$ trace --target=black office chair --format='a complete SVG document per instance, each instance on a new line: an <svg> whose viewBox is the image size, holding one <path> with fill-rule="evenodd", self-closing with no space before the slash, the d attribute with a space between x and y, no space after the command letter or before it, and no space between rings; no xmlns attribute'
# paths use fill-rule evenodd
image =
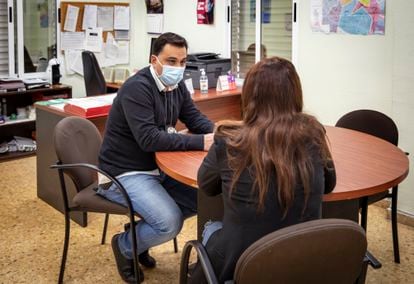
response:
<svg viewBox="0 0 414 284"><path fill-rule="evenodd" d="M365 283L367 266L370 262L365 256L367 245L365 232L357 223L342 219L321 219L302 223L281 229L262 237L247 248L237 261L233 279L230 283L244 284L251 283L283 283L287 284L308 283ZM187 283L190 277L188 268L189 258L192 248L196 250L199 262L208 283L219 283L205 249L199 241L189 241L184 247L181 261L180 274L180 284Z"/></svg>
<svg viewBox="0 0 414 284"><path fill-rule="evenodd" d="M366 133L377 137L387 141L398 147L398 128L391 118L380 112L373 110L365 110L358 110L347 113L338 120L335 126L354 130ZM366 231L367 225L367 217L368 205L383 199L386 198L391 198L391 219L393 240L394 260L396 263L400 263L397 220L397 211L398 185L392 188L391 193L387 191L368 197L360 199L361 217L361 225Z"/></svg>
<svg viewBox="0 0 414 284"><path fill-rule="evenodd" d="M105 221L101 243L104 244L108 222L109 214L128 215L131 223L135 227L134 216L140 217L133 209L130 199L124 188L118 180L97 167L99 151L101 146L102 139L98 130L94 124L88 120L83 118L73 116L64 118L56 125L54 133L54 143L58 160L57 164L50 167L58 170L60 183L65 217L65 238L59 277L60 284L63 280L69 242L70 232L70 213L75 211L105 213ZM110 201L96 194L97 184L97 174L98 172L106 176L119 188L125 199L128 206L126 207ZM137 248L137 243L135 229L131 228L134 267L137 283L139 282ZM65 182L65 174L70 177L74 184L77 192L75 196L70 201ZM177 242L174 238L174 248L177 252Z"/></svg>
<svg viewBox="0 0 414 284"><path fill-rule="evenodd" d="M92 96L106 94L107 92L105 79L102 73L101 69L95 56L93 52L89 51L82 51L82 58L84 77L85 87L87 96Z"/></svg>

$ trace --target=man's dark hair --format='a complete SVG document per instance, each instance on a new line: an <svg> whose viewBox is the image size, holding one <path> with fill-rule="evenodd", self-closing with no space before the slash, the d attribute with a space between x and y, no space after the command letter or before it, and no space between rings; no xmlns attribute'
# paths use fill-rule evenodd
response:
<svg viewBox="0 0 414 284"><path fill-rule="evenodd" d="M156 39L153 45L152 50L152 54L158 56L159 54L163 49L166 44L170 44L176 47L185 47L187 51L188 47L187 41L180 35L173 33L169 32L161 35Z"/></svg>

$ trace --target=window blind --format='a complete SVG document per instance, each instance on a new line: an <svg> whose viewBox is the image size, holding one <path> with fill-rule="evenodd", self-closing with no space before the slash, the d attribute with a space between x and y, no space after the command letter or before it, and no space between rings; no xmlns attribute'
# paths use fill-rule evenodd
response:
<svg viewBox="0 0 414 284"><path fill-rule="evenodd" d="M8 39L8 5L7 0L0 0L0 76L8 76L9 74L9 60Z"/></svg>
<svg viewBox="0 0 414 284"><path fill-rule="evenodd" d="M292 0L262 0L262 21L260 30L262 39L261 46L261 54L262 58L276 56L283 57L291 60L292 40L292 17L291 13L292 9ZM249 0L231 0L231 40L232 72L239 77L244 78L248 70L255 62L255 40L256 34L255 11L255 1Z"/></svg>
<svg viewBox="0 0 414 284"><path fill-rule="evenodd" d="M244 78L248 70L255 62L255 50L248 50L249 46L255 43L255 35L256 31L254 18L251 14L251 9L250 4L255 5L251 0L231 0L231 49L232 71L238 78Z"/></svg>

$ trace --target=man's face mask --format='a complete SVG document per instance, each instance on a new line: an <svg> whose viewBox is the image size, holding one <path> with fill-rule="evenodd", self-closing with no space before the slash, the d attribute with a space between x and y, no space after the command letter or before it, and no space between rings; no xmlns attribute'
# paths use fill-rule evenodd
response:
<svg viewBox="0 0 414 284"><path fill-rule="evenodd" d="M174 86L180 82L183 78L184 71L185 67L177 67L166 65L161 64L157 56L157 60L158 62L162 67L162 73L159 77L160 80L167 86Z"/></svg>

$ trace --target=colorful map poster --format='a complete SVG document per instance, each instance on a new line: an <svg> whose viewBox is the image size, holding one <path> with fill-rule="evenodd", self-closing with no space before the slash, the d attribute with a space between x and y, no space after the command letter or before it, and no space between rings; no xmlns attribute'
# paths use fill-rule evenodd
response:
<svg viewBox="0 0 414 284"><path fill-rule="evenodd" d="M375 34L380 35L384 35L385 31L385 0L312 0L311 5L311 26L312 30L317 32L332 33L354 34L363 35L371 35Z"/></svg>

